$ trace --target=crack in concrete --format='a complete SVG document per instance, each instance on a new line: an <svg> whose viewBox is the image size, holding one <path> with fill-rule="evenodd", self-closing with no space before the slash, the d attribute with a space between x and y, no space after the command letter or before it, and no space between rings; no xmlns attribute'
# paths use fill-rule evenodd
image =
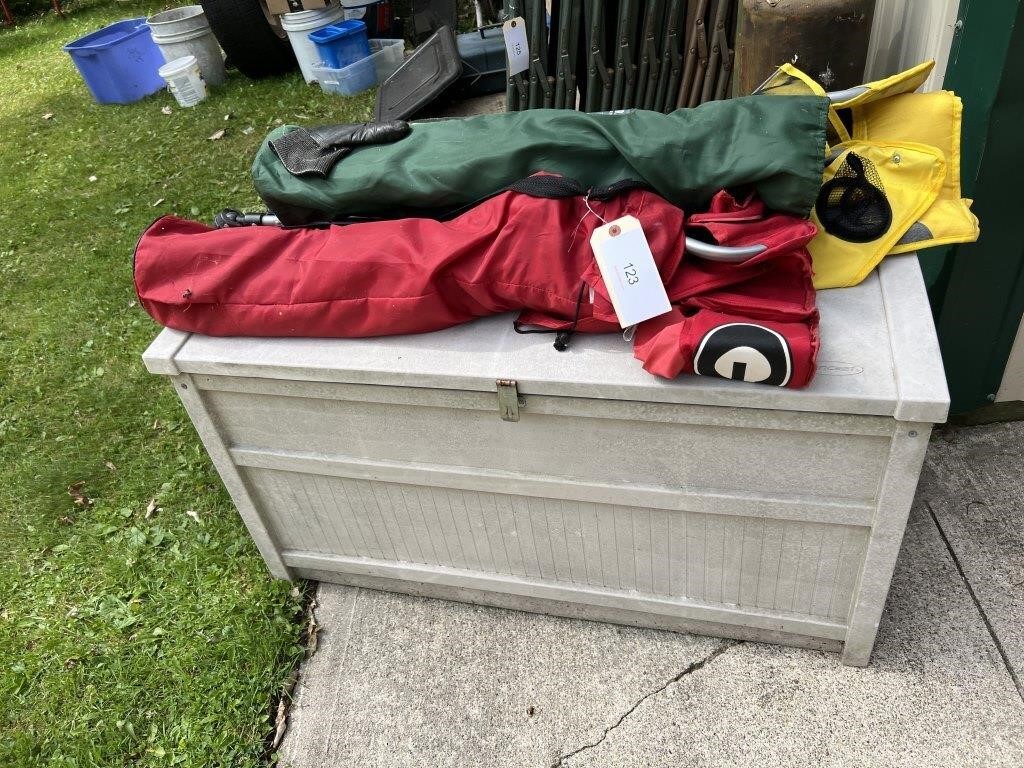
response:
<svg viewBox="0 0 1024 768"><path fill-rule="evenodd" d="M1020 698L1024 701L1024 687L997 634L959 559L937 516L930 503L925 502L925 507L934 523L939 534L970 597L979 613L988 632Z"/></svg>
<svg viewBox="0 0 1024 768"><path fill-rule="evenodd" d="M550 768L563 768L566 761L581 753L597 747L606 740L610 733L616 729L644 703L649 699L663 692L671 685L677 683L685 677L699 670L729 649L744 642L740 640L727 640L705 657L690 664L679 673L656 689L645 694L639 699L611 725L605 728L603 733L597 741L582 746L572 751L559 756L555 762L551 764Z"/></svg>

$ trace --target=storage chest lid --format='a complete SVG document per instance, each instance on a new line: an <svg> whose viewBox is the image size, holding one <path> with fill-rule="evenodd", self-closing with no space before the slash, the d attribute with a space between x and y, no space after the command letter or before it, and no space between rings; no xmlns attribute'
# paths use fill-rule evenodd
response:
<svg viewBox="0 0 1024 768"><path fill-rule="evenodd" d="M142 356L150 372L165 374L190 373L494 392L496 379L515 379L521 394L545 395L887 416L903 421L942 422L947 417L949 398L931 314L916 255L886 258L879 270L857 287L819 292L821 343L818 374L807 388L795 390L696 376L682 376L673 381L660 380L644 371L620 335L579 335L565 353L555 352L549 335L516 335L509 316L491 317L436 333L369 339L307 339L217 338L165 330Z"/></svg>

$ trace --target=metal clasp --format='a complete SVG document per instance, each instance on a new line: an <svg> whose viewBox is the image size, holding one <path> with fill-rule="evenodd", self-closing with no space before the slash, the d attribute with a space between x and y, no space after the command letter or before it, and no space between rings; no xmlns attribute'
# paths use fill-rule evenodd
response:
<svg viewBox="0 0 1024 768"><path fill-rule="evenodd" d="M525 406L525 400L520 398L517 388L517 381L509 379L497 379L496 384L499 414L504 421L519 422L519 409Z"/></svg>

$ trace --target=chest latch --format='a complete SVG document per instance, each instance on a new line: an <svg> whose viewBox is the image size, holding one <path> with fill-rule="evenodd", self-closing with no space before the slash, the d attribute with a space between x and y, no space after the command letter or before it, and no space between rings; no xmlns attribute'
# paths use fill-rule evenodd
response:
<svg viewBox="0 0 1024 768"><path fill-rule="evenodd" d="M525 406L525 400L520 397L517 387L517 381L510 379L497 379L496 384L499 415L503 421L519 422L519 409Z"/></svg>

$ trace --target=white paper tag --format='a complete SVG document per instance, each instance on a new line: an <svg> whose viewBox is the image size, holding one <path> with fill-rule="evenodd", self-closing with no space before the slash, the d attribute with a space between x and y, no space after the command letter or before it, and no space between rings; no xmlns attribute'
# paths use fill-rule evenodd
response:
<svg viewBox="0 0 1024 768"><path fill-rule="evenodd" d="M624 216L595 230L591 238L591 244L600 270L621 327L625 328L670 311L671 306L640 221L632 216Z"/></svg>
<svg viewBox="0 0 1024 768"><path fill-rule="evenodd" d="M502 25L502 29L506 50L508 65L507 75L511 77L529 69L529 49L525 21L521 16L507 21Z"/></svg>

